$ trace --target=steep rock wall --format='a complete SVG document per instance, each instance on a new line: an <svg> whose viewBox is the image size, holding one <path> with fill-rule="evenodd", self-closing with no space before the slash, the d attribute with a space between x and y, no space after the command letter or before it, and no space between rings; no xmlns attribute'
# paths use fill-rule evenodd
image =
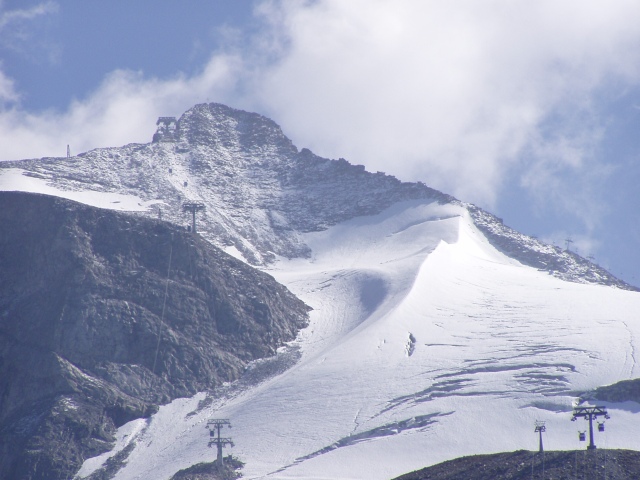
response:
<svg viewBox="0 0 640 480"><path fill-rule="evenodd" d="M53 197L12 192L0 193L0 382L0 478L65 479L79 468L83 459L109 449L115 427L152 413L155 405L213 387L222 382L237 379L249 361L271 355L282 343L294 339L298 330L306 324L308 308L273 278L231 257L200 238L168 223L94 208Z"/></svg>

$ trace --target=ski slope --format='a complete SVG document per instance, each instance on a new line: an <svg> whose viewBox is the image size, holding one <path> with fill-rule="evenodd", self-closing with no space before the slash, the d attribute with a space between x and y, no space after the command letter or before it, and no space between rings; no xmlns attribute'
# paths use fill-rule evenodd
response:
<svg viewBox="0 0 640 480"><path fill-rule="evenodd" d="M236 442L231 452L245 462L245 479L388 479L409 471L463 455L537 448L534 420L547 421L546 449L578 449L578 431L588 427L584 422L570 422L572 405L580 392L639 375L637 357L639 333L640 294L604 286L565 282L512 260L491 247L462 206L415 201L396 204L378 215L353 219L320 232L305 234L304 240L313 253L311 259L281 259L267 270L313 308L310 325L271 362L298 360L292 368L242 389L229 385L206 403L204 393L166 405L150 419L133 421L120 429L117 449L85 462L78 478L86 477L116 452L129 445L131 452L115 479L167 479L179 469L215 458L215 451L208 448L207 419L230 418L233 428L224 432ZM611 417L605 433L595 433L598 446L639 449L637 403L608 405Z"/></svg>
<svg viewBox="0 0 640 480"><path fill-rule="evenodd" d="M153 205L162 204L162 200L152 200L144 201L137 196L113 192L102 192L90 189L72 190L66 190L56 186L48 179L29 174L26 170L16 168L11 168L0 171L0 191L18 191L50 195L64 198L99 208L130 212L145 212Z"/></svg>

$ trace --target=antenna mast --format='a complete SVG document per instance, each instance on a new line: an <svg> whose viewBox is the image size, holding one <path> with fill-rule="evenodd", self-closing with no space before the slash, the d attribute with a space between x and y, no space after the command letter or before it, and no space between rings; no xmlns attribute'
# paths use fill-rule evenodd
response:
<svg viewBox="0 0 640 480"><path fill-rule="evenodd" d="M571 243L575 243L574 242L570 237L566 239L565 238L566 246L566 251L569 251Z"/></svg>

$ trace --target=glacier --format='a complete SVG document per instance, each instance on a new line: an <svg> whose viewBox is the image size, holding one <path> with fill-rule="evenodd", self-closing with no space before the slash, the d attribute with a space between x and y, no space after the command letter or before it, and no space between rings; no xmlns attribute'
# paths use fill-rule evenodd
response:
<svg viewBox="0 0 640 480"><path fill-rule="evenodd" d="M215 457L207 445L206 421L210 418L231 418L233 429L228 432L237 446L231 452L246 462L245 479L386 479L457 456L535 448L534 420L547 422L546 449L574 449L580 447L577 432L587 426L570 422L571 410L580 392L639 375L635 354L639 335L640 294L600 285L569 283L512 260L492 247L462 207L417 201L399 203L376 216L360 217L304 237L314 255L308 259L280 259L267 270L313 308L311 323L287 349L300 349L301 356L293 367L248 389L215 399L205 408L197 408L205 393L164 406L150 421L138 420L122 428L121 448L132 441L135 445L117 479L168 478L179 469ZM597 434L596 443L609 448L637 448L637 403L607 404L611 417L605 433ZM114 452L86 462L78 477L89 474Z"/></svg>

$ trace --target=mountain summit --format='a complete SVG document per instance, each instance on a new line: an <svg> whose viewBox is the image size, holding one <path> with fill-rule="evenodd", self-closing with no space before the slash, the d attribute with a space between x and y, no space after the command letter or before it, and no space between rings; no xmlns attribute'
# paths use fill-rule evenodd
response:
<svg viewBox="0 0 640 480"><path fill-rule="evenodd" d="M176 120L171 117L161 117L153 143L92 150L71 158L49 158L2 163L0 169L19 168L26 175L40 179L63 196L79 199L73 192L95 192L125 195L138 199L135 209L148 216L159 216L179 224L188 224L189 218L180 208L185 201L202 203L206 208L198 217L200 233L214 244L228 249L253 265L268 265L278 258L310 257L311 253L299 236L304 233L323 230L351 218L378 214L397 202L420 199L462 205L472 216L476 224L496 247L521 262L571 281L607 284L626 289L634 288L585 259L509 229L496 217L471 204L465 204L422 183L403 182L381 172L372 173L343 159L331 160L319 157L307 149L298 150L273 121L260 115L213 103L196 105ZM107 208L118 208L120 201L114 200Z"/></svg>

